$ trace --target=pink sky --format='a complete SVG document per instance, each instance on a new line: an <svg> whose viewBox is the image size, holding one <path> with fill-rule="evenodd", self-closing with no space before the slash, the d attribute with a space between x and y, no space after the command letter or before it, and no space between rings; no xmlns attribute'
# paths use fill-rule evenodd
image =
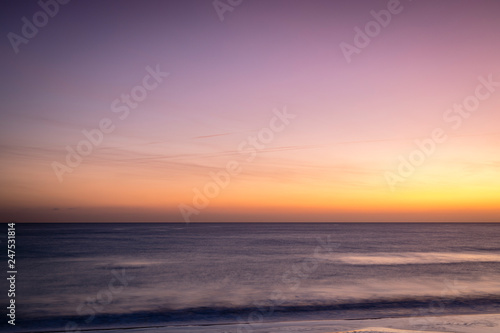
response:
<svg viewBox="0 0 500 333"><path fill-rule="evenodd" d="M61 5L57 14L15 53L7 37L1 45L3 82L0 132L2 168L0 175L1 220L36 221L186 221L179 206L190 207L189 221L201 221L498 221L500 217L500 130L500 84L485 86L481 78L500 83L499 5L498 1L401 1L387 26L347 62L339 44L354 44L356 26L362 29L374 19L370 11L388 10L388 1L246 1L223 14L222 22L210 1L84 1ZM418 148L413 140L426 140L437 127L448 137L403 181L390 188L386 178L388 172L398 176L399 156L406 158ZM57 177L53 164L66 165L66 145L76 149L79 142L86 139L81 130L93 130L107 117L114 126L79 164ZM156 81L152 76L146 81L155 87L129 113L113 112L112 103L131 92L156 68L168 74ZM35 2L19 4L2 12L3 32L22 34L22 17L32 18L42 8ZM214 181L209 174L224 171L231 160L240 168L215 195L204 194L206 200L195 207L196 194ZM472 101L479 88L485 97L459 125L443 117L453 105ZM273 117L283 111L295 116L267 138ZM250 137L259 139L254 159L249 159Z"/></svg>

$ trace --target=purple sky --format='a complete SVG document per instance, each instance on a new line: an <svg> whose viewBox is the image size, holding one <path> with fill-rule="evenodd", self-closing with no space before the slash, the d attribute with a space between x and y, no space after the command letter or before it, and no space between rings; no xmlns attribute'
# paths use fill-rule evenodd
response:
<svg viewBox="0 0 500 333"><path fill-rule="evenodd" d="M23 16L31 22L41 8L36 1L4 1L0 12L4 42L0 45L2 57L0 152L2 163L0 177L1 219L24 221L185 221L179 205L192 208L191 221L292 220L400 221L419 220L473 220L490 221L499 220L500 176L499 144L500 92L479 88L488 95L467 117L445 119L446 110L474 95L482 77L500 83L499 1L288 1L246 0L219 16L211 0L187 1L72 1L59 7L58 12L26 42L13 47L9 32L22 37ZM448 138L410 175L390 188L387 173L398 175L399 156L408 157L417 147L414 140L428 138L436 127L442 129ZM96 129L103 118L110 118L114 130L103 134L102 141L69 172L56 173L53 162L66 165L66 145L75 149L84 136L81 131ZM389 7L398 9L387 24L347 61L340 43L354 44L356 26L363 30L374 18L370 11L386 11ZM258 150L250 162L239 146L269 126L277 111L285 111L296 116ZM116 99L123 108L122 96L142 85L150 67L168 73L148 91L146 97L127 113L113 112L112 104ZM208 174L225 170L228 161L237 161L242 170L211 198L205 193L206 207L194 207L196 192L213 180Z"/></svg>

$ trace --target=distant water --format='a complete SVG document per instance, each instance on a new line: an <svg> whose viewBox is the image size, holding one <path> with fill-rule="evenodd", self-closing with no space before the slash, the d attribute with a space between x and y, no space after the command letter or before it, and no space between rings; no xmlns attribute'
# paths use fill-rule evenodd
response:
<svg viewBox="0 0 500 333"><path fill-rule="evenodd" d="M274 321L436 315L462 313L498 313L500 309L500 224L193 224L17 224L17 330L82 331L95 328L140 327L229 323L240 323L240 332L247 332L248 325ZM1 289L8 290L4 280Z"/></svg>

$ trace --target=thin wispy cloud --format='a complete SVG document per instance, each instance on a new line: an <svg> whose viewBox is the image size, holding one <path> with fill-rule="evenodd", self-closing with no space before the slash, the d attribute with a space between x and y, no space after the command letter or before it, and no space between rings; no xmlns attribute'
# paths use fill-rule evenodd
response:
<svg viewBox="0 0 500 333"><path fill-rule="evenodd" d="M55 207L69 219L79 217L65 208L82 206L111 220L118 208L136 206L156 213L169 206L169 220L182 219L175 207L192 199L194 191L210 188L232 171L230 182L210 204L242 218L256 207L278 206L283 217L298 206L306 213L333 211L333 201L359 211L378 208L391 219L402 211L434 209L437 201L447 209L462 208L474 212L494 210L500 176L498 166L500 82L498 67L500 45L494 32L499 30L498 2L482 0L436 3L423 1L404 2L404 11L361 48L355 31L377 6L371 1L301 1L245 2L222 23L210 2L197 1L121 2L112 0L105 3L76 2L64 7L36 37L18 45L18 53L8 40L0 46L3 54L0 136L2 207L40 207L40 220L50 220ZM6 36L10 31L22 34L22 18L32 15L30 6L16 2L0 14ZM435 128L442 128L448 138L437 145L428 142ZM389 171L396 175L400 192L391 193L385 176ZM346 57L344 42L360 50ZM108 216L103 207L115 207Z"/></svg>

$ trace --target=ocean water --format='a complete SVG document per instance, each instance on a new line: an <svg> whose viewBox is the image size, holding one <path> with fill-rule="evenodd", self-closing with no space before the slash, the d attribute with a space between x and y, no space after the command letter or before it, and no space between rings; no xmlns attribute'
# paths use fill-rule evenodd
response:
<svg viewBox="0 0 500 333"><path fill-rule="evenodd" d="M133 224L16 224L16 261L18 273L16 284L16 331L82 332L99 328L162 327L210 327L202 325L234 324L226 332L250 332L261 323L309 320L402 317L415 318L432 315L483 313L500 313L500 224L267 224ZM7 283L3 280L1 290L7 290ZM6 244L4 232L1 244ZM4 296L2 306L7 304Z"/></svg>

